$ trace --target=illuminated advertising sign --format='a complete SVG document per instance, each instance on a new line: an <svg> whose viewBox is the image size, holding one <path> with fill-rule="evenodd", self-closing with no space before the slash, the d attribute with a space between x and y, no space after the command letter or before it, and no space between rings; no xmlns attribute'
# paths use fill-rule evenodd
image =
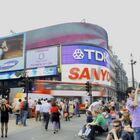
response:
<svg viewBox="0 0 140 140"><path fill-rule="evenodd" d="M29 50L27 51L27 55L26 68L34 68L48 66L53 66L57 65L57 60L58 56L57 47L43 47L45 48L41 48Z"/></svg>
<svg viewBox="0 0 140 140"><path fill-rule="evenodd" d="M43 67L41 68L26 70L26 72L28 77L45 76L54 75L58 74L57 73L57 68L55 67L51 67L47 68ZM9 71L11 72L4 72L0 73L0 80L11 79L16 79L22 76L20 75L23 75L23 71L13 71L15 72L11 71L13 72Z"/></svg>
<svg viewBox="0 0 140 140"><path fill-rule="evenodd" d="M24 34L19 34L21 35L11 36L13 37L1 38L0 41L0 72L8 71L19 70L24 68L24 50L23 52L24 48Z"/></svg>
<svg viewBox="0 0 140 140"><path fill-rule="evenodd" d="M72 45L70 46L66 46L62 47L62 81L69 82L73 82L84 83L88 81L92 81L93 83L97 83L101 84L110 85L111 83L110 75L109 62L109 55L107 51L105 49L93 46L79 45Z"/></svg>
<svg viewBox="0 0 140 140"><path fill-rule="evenodd" d="M23 71L17 71L15 72L6 72L0 73L0 80L10 79L14 79L18 78L22 75Z"/></svg>
<svg viewBox="0 0 140 140"><path fill-rule="evenodd" d="M110 74L110 70L108 68L101 66L93 65L81 64L77 65L73 64L75 65L69 64L71 65L62 65L62 81L69 82L86 83L88 81L92 81L93 83L97 83L106 85L110 85L111 83Z"/></svg>
<svg viewBox="0 0 140 140"><path fill-rule="evenodd" d="M47 68L44 67L35 69L26 70L28 77L34 77L39 76L43 76L56 75L57 73L57 68L55 67L51 67Z"/></svg>
<svg viewBox="0 0 140 140"><path fill-rule="evenodd" d="M93 46L83 45L71 45L69 46L63 46L62 49L62 64L90 64L99 65L107 67L109 67L109 55L107 51L103 48Z"/></svg>

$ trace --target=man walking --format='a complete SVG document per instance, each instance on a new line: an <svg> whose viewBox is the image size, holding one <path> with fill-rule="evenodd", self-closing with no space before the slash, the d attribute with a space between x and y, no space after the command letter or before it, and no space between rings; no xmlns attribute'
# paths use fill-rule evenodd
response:
<svg viewBox="0 0 140 140"><path fill-rule="evenodd" d="M132 116L132 126L134 129L134 134L135 140L140 140L140 101L138 101L138 98L140 90L138 87L135 91L135 89L131 87L129 87L126 92L127 92L128 96L129 96L127 100L127 107L130 112L130 113Z"/></svg>
<svg viewBox="0 0 140 140"><path fill-rule="evenodd" d="M26 122L28 115L28 104L27 97L25 97L25 101L23 101L22 116L23 114L22 118L22 122L24 126L26 126Z"/></svg>
<svg viewBox="0 0 140 140"><path fill-rule="evenodd" d="M43 121L45 124L45 128L47 131L48 127L48 126L50 118L51 102L50 104L51 101L49 100L45 100L45 102L43 103L41 108L43 109L41 109L43 113Z"/></svg>

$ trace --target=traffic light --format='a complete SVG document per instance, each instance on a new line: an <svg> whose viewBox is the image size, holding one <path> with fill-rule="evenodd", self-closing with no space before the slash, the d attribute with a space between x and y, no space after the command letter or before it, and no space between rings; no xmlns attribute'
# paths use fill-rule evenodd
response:
<svg viewBox="0 0 140 140"><path fill-rule="evenodd" d="M18 86L21 87L26 87L26 81L25 77L20 77L19 81L20 80L18 83Z"/></svg>
<svg viewBox="0 0 140 140"><path fill-rule="evenodd" d="M5 88L5 94L7 94L7 96L10 92L10 88Z"/></svg>
<svg viewBox="0 0 140 140"><path fill-rule="evenodd" d="M28 88L30 92L32 91L33 83L33 82L30 78L28 82L30 82L28 84Z"/></svg>
<svg viewBox="0 0 140 140"><path fill-rule="evenodd" d="M2 87L0 87L0 95L2 95L3 91Z"/></svg>
<svg viewBox="0 0 140 140"><path fill-rule="evenodd" d="M91 93L92 86L90 82L88 80L85 84L85 88L88 93Z"/></svg>
<svg viewBox="0 0 140 140"><path fill-rule="evenodd" d="M3 98L7 97L8 98L9 98L10 88L6 87L0 87L0 94L2 97Z"/></svg>
<svg viewBox="0 0 140 140"><path fill-rule="evenodd" d="M19 88L20 87L24 87L24 92L31 92L32 90L32 83L33 83L31 79L28 77L22 77L18 80L20 80L18 83Z"/></svg>

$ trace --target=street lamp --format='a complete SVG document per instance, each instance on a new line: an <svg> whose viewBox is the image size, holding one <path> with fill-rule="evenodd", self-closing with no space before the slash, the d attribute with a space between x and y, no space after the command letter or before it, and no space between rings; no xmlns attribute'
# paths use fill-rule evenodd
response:
<svg viewBox="0 0 140 140"><path fill-rule="evenodd" d="M130 61L132 74L132 85L134 89L135 87L134 74L134 72L133 65L136 64L136 61L133 60L133 56L131 52L130 59Z"/></svg>

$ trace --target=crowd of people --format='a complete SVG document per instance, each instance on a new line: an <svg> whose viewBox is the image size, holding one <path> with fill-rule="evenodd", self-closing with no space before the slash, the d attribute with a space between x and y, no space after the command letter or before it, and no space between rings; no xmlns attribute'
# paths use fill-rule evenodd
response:
<svg viewBox="0 0 140 140"><path fill-rule="evenodd" d="M41 122L42 121L44 125L43 125L46 131L48 130L48 126L51 119L53 131L54 134L58 132L59 131L61 127L60 120L62 118L64 118L65 121L70 121L70 120L73 116L74 115L78 117L80 117L79 107L79 100L74 100L64 99L58 102L56 99L44 99L42 98L37 100L33 100L30 98L27 100L26 96L24 99L20 99L16 100L10 105L7 99L2 99L0 107L1 115L1 137L3 138L4 136L7 137L8 127L9 117L9 113L13 113L15 116L15 124L17 125L21 125L26 126L27 124L27 118L32 118L34 117L36 122L40 121ZM4 133L4 125L5 127L5 136Z"/></svg>
<svg viewBox="0 0 140 140"><path fill-rule="evenodd" d="M113 99L114 100L104 102L102 101L98 101L94 102L88 107L87 112L87 122L79 132L78 135L83 139L91 140L95 140L95 136L99 134L101 135L101 134L105 132L108 133L107 136L106 140L140 140L140 102L139 98L140 94L140 90L139 88L135 89L131 87L129 87L126 92L128 96L127 101L125 101L119 102Z"/></svg>
<svg viewBox="0 0 140 140"><path fill-rule="evenodd" d="M95 101L90 105L87 99L85 102L86 114L86 122L82 129L79 131L78 135L83 139L91 140L95 140L96 135L101 135L108 132L106 140L140 140L140 105L139 94L140 88L135 89L131 87L127 89L128 98L127 101L123 101L121 102L114 99L105 102L101 100ZM8 129L9 113L14 113L16 118L15 124L17 125L21 124L26 127L27 123L27 117L31 118L34 117L36 122L42 121L44 125L44 128L47 132L48 128L48 125L51 119L53 131L55 135L61 128L60 118L64 118L65 121L69 121L74 115L80 118L80 104L78 100L70 100L67 98L58 102L57 100L39 99L34 101L30 98L27 100L26 96L25 99L20 99L11 105L9 103L7 99L2 99L0 107L1 115L1 137L7 137Z"/></svg>

